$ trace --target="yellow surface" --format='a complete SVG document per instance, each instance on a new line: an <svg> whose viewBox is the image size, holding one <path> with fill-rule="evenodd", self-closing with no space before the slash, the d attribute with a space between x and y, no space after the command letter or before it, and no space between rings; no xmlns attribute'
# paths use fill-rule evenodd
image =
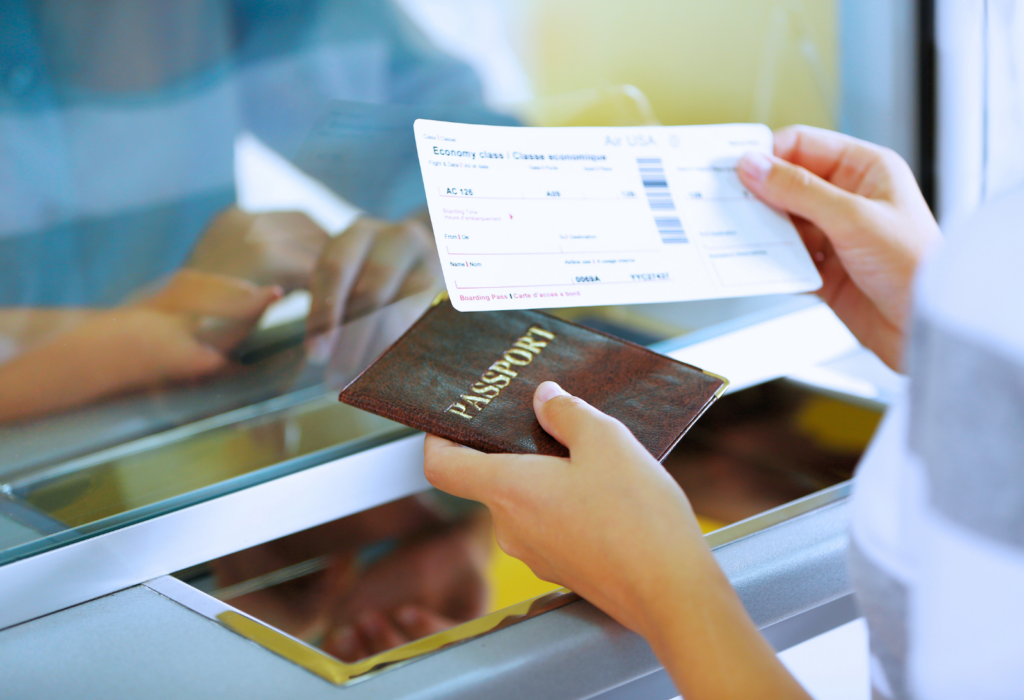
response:
<svg viewBox="0 0 1024 700"><path fill-rule="evenodd" d="M487 576L492 594L490 611L500 610L530 598L536 597L557 589L559 585L541 580L522 562L509 556L494 541L493 546L493 555L487 572ZM705 534L721 527L724 523L697 515L699 524Z"/></svg>
<svg viewBox="0 0 1024 700"><path fill-rule="evenodd" d="M763 122L774 128L795 122L834 128L838 96L836 0L650 0L640 3L617 0L531 0L521 6L521 23L512 41L540 100L582 91L632 84L646 96L657 119L663 124L691 124L736 122ZM605 115L591 113L587 122L600 125L620 123L621 106ZM555 119L551 123L581 123L581 119Z"/></svg>
<svg viewBox="0 0 1024 700"><path fill-rule="evenodd" d="M851 451L859 451L864 449L870 441L881 419L881 413L824 396L815 396L807 401L796 417L797 426L802 432L815 438L819 443L828 448Z"/></svg>
<svg viewBox="0 0 1024 700"><path fill-rule="evenodd" d="M125 455L44 483L25 496L30 503L66 525L76 527L181 495L300 456L389 429L394 425L385 419L328 399L323 399L291 411L285 419L271 416L259 425L226 426L206 431L187 439Z"/></svg>

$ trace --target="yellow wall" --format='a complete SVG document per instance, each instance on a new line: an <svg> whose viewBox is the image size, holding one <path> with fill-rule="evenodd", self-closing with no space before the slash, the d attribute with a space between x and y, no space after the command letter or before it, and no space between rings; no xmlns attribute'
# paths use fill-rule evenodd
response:
<svg viewBox="0 0 1024 700"><path fill-rule="evenodd" d="M837 94L837 41L835 0L631 0L528 0L513 41L539 98L608 85L634 84L647 96L659 120L665 124L684 124L761 121L775 127L798 122L834 128Z"/></svg>

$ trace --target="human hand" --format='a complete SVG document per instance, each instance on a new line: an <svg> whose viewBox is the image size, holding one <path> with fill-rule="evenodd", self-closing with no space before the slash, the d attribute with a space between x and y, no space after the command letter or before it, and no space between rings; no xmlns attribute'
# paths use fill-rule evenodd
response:
<svg viewBox="0 0 1024 700"><path fill-rule="evenodd" d="M323 635L330 613L338 603L356 584L358 573L356 555L360 548L373 543L411 537L416 533L437 528L441 521L414 498L407 497L213 560L211 566L219 588L223 589L312 559L326 557L327 567L303 577L231 599L232 605L295 636L310 639Z"/></svg>
<svg viewBox="0 0 1024 700"><path fill-rule="evenodd" d="M629 628L645 636L685 698L808 698L754 625L707 546L685 495L675 482L621 423L566 393L552 382L541 383L534 395L534 409L543 428L570 450L569 458L528 455L484 454L430 435L425 442L425 475L433 485L455 495L483 502L491 512L499 545L512 556L521 559L541 578L567 586Z"/></svg>
<svg viewBox="0 0 1024 700"><path fill-rule="evenodd" d="M178 272L161 289L136 304L103 312L70 333L64 340L68 346L79 346L82 360L90 369L85 373L107 384L105 393L115 393L200 378L222 369L228 362L226 354L249 333L267 306L281 296L281 289L273 287L259 287L243 280L185 269Z"/></svg>
<svg viewBox="0 0 1024 700"><path fill-rule="evenodd" d="M329 235L309 217L298 211L284 211L253 214L231 206L215 218L205 231L191 254L186 267L199 271L236 277L261 285L277 285L288 291L309 286L311 276L321 251L330 239Z"/></svg>
<svg viewBox="0 0 1024 700"><path fill-rule="evenodd" d="M324 247L311 278L310 288L312 303L307 322L307 336L310 340L312 355L321 361L326 360L336 341L336 329L345 322L357 318L405 297L428 288L440 277L440 268L428 219L424 216L393 223L362 217L343 234L333 239Z"/></svg>
<svg viewBox="0 0 1024 700"><path fill-rule="evenodd" d="M924 254L941 240L941 234L908 165L893 151L842 134L804 126L786 128L775 134L774 157L748 153L739 163L737 172L743 185L765 203L789 213L817 265L824 283L818 294L866 347L874 351L890 367L899 370L910 317L912 279Z"/></svg>
<svg viewBox="0 0 1024 700"><path fill-rule="evenodd" d="M451 627L483 613L488 595L484 575L491 545L489 522L484 514L447 526L415 498L405 498L218 559L210 563L220 589L317 557L327 556L327 565L323 570L280 584L230 599L230 604L289 633L308 640L323 637L324 650L350 662ZM369 544L399 540L397 547L363 569L358 565L356 553Z"/></svg>
<svg viewBox="0 0 1024 700"><path fill-rule="evenodd" d="M226 362L224 355L238 345L252 330L267 307L282 296L283 290L276 286L260 287L242 279L185 268L175 273L167 283L154 293L138 302L137 307L158 311L175 318L176 326L189 328L192 343L184 336L178 339L194 350L212 349L221 354L220 366Z"/></svg>
<svg viewBox="0 0 1024 700"><path fill-rule="evenodd" d="M647 636L654 633L665 597L672 596L672 556L680 557L687 567L709 564L710 555L687 499L674 480L621 423L564 392L553 382L544 382L534 395L534 409L543 428L571 451L569 459L532 455L489 455L428 435L425 446L425 475L438 489L484 503L491 512L497 541L505 552L525 562L540 578L569 587L608 613L622 624Z"/></svg>
<svg viewBox="0 0 1024 700"><path fill-rule="evenodd" d="M247 334L268 304L280 297L280 289L258 287L242 280L185 270L176 274L164 288L139 303L92 313L83 322L0 366L0 421L21 419L78 406L117 394L204 377L223 368L229 362L224 354Z"/></svg>
<svg viewBox="0 0 1024 700"><path fill-rule="evenodd" d="M487 519L476 518L453 527L409 540L379 561L372 564L359 576L346 594L338 597L330 613L323 649L349 663L449 628L482 615L486 610L488 590L484 573L489 558L490 532Z"/></svg>

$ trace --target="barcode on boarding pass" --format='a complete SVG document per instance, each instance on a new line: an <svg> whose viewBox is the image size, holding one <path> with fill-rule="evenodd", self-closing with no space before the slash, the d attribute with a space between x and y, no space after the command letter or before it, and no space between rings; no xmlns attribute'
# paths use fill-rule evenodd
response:
<svg viewBox="0 0 1024 700"><path fill-rule="evenodd" d="M641 176L644 191L651 209L654 214L654 220L658 231L663 243L670 244L688 243L688 239L678 216L673 198L668 186L667 180L661 158L636 158Z"/></svg>

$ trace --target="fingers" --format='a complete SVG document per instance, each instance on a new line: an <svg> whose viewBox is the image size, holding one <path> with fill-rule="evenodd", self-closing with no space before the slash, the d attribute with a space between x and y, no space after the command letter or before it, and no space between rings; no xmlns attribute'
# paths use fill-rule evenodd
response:
<svg viewBox="0 0 1024 700"><path fill-rule="evenodd" d="M493 496L510 492L534 468L550 470L552 463L562 462L556 458L531 455L505 455L485 454L438 437L427 435L424 449L424 469L426 478L433 486L456 496L478 501L489 505ZM582 400L569 395L554 382L543 382L534 393L534 410L542 427L572 452L610 444L608 440L619 441L630 448L639 446L635 439L620 422L600 412Z"/></svg>
<svg viewBox="0 0 1024 700"><path fill-rule="evenodd" d="M361 615L353 625L346 625L327 634L323 646L325 651L350 663L404 644L410 640L393 622L380 612L372 610Z"/></svg>
<svg viewBox="0 0 1024 700"><path fill-rule="evenodd" d="M370 611L359 618L356 625L365 648L371 654L379 653L401 645L409 641L384 614L377 611Z"/></svg>
<svg viewBox="0 0 1024 700"><path fill-rule="evenodd" d="M453 620L442 616L422 606L406 605L395 611L393 618L396 623L410 640L419 639L449 629L459 623Z"/></svg>
<svg viewBox="0 0 1024 700"><path fill-rule="evenodd" d="M459 623L419 605L407 604L397 609L389 616L376 611L370 611L361 615L355 624L341 627L326 636L323 646L325 651L349 663L368 657L451 628Z"/></svg>
<svg viewBox="0 0 1024 700"><path fill-rule="evenodd" d="M180 373L187 378L196 377L203 377L217 372L228 364L228 360L222 353L215 349L198 343L189 359L188 366Z"/></svg>
<svg viewBox="0 0 1024 700"><path fill-rule="evenodd" d="M223 354L229 351L246 337L267 307L283 295L279 287L260 287L242 279L185 268L177 272L164 287L140 304L145 308L169 314L182 323L187 330L187 336L192 339L186 371L191 375L200 376L220 369L227 361Z"/></svg>
<svg viewBox="0 0 1024 700"><path fill-rule="evenodd" d="M246 241L262 243L272 242L277 239L284 239L289 246L286 252L304 256L304 259L311 263L319 253L323 246L330 238L326 232L305 213L298 211L273 211L257 215L245 235Z"/></svg>
<svg viewBox="0 0 1024 700"><path fill-rule="evenodd" d="M318 258L325 245L331 240L327 233L307 215L298 211L267 212L256 216L244 238L244 243L252 248L263 262L255 271L254 279L278 282L287 289L307 288Z"/></svg>
<svg viewBox="0 0 1024 700"><path fill-rule="evenodd" d="M881 147L844 134L820 128L799 125L784 128L774 134L774 154L778 157L807 169L820 177L830 180L837 175L842 167L851 167L857 165L862 169L884 157L888 151Z"/></svg>
<svg viewBox="0 0 1024 700"><path fill-rule="evenodd" d="M187 269L176 272L167 285L147 300L143 305L171 313L186 313L223 318L244 320L258 318L268 305L282 296L282 290L277 286L261 287L239 278Z"/></svg>
<svg viewBox="0 0 1024 700"><path fill-rule="evenodd" d="M381 229L377 234L358 272L347 301L343 319L352 319L360 317L390 303L398 298L405 283L423 260L428 250L422 224L416 221L409 221Z"/></svg>
<svg viewBox="0 0 1024 700"><path fill-rule="evenodd" d="M369 655L355 627L351 625L346 625L331 632L325 637L322 647L324 651L348 663L352 663Z"/></svg>
<svg viewBox="0 0 1024 700"><path fill-rule="evenodd" d="M224 368L229 362L226 356L218 349L201 342L192 341L179 353L175 353L173 358L169 358L168 362L158 365L158 373L162 376L171 380L200 378L217 372Z"/></svg>
<svg viewBox="0 0 1024 700"><path fill-rule="evenodd" d="M862 210L869 202L834 185L804 168L776 157L760 153L749 153L739 161L737 171L741 181L754 195L771 206L807 220L829 235L832 240L843 237L857 228L857 224L863 219Z"/></svg>
<svg viewBox="0 0 1024 700"><path fill-rule="evenodd" d="M374 233L372 229L357 224L325 246L311 276L310 289L312 300L307 323L307 332L312 335L324 333L340 325L346 301L355 282L359 268L363 265L372 244Z"/></svg>
<svg viewBox="0 0 1024 700"><path fill-rule="evenodd" d="M792 126L778 131L775 135L774 154L779 158L805 169L844 190L871 198L888 197L893 187L901 189L901 183L916 189L916 182L906 162L896 153L890 149L840 133L824 129L805 126Z"/></svg>
<svg viewBox="0 0 1024 700"><path fill-rule="evenodd" d="M231 206L211 222L189 257L187 266L197 270L223 274L248 280L260 284L279 284L289 290L299 287L306 287L320 251L330 236L306 215L295 211L278 211L253 214Z"/></svg>
<svg viewBox="0 0 1024 700"><path fill-rule="evenodd" d="M547 381L540 384L534 394L534 409L541 426L552 436L572 452L589 445L606 441L609 435L624 429L621 423L600 412L581 399L571 396L554 382Z"/></svg>
<svg viewBox="0 0 1024 700"><path fill-rule="evenodd" d="M433 282L436 265L430 266L431 247L429 235L424 224L414 219L391 225L378 221L364 219L359 221L343 235L333 240L325 247L312 277L311 290L313 301L308 327L310 333L320 333L334 329L346 320L357 318L415 291L420 291Z"/></svg>
<svg viewBox="0 0 1024 700"><path fill-rule="evenodd" d="M229 362L219 350L197 339L187 319L151 309L139 309L133 319L125 319L125 326L133 322L135 326L130 332L137 338L132 345L138 352L138 356L122 363L120 367L126 381L145 386L167 381L187 380L205 376L221 369Z"/></svg>

